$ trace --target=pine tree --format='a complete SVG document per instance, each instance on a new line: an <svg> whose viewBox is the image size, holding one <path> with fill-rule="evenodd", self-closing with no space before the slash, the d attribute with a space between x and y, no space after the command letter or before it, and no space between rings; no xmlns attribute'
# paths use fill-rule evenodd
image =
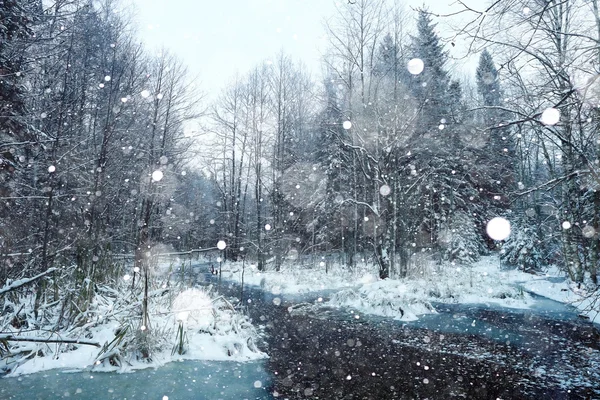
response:
<svg viewBox="0 0 600 400"><path fill-rule="evenodd" d="M405 170L411 169L409 179L419 181L417 185L407 184L412 189L406 202L411 209L412 224L410 231L416 247L430 249L439 259L471 261L478 257L481 249L481 238L473 233L479 222L481 210L476 207L478 195L477 185L472 178L473 165L469 154L460 139L464 132L465 110L461 86L458 81L452 81L445 67L447 55L440 43L429 13L420 9L417 22L418 34L412 38L411 57L423 60L424 71L412 75L408 81L418 114L413 135L409 143L410 156L405 159Z"/></svg>
<svg viewBox="0 0 600 400"><path fill-rule="evenodd" d="M343 144L351 141L348 130L343 128L344 117L340 108L340 96L333 78L329 77L324 80L325 109L317 116L318 124L318 136L316 140L317 151L315 152L313 161L319 170L326 178L321 201L314 205L315 216L309 224L308 230L315 233L313 237L313 246L323 243L336 249L341 249L347 265L352 265L357 249L352 239L358 224L355 224L353 207L351 203L345 202L351 195L353 189L352 152ZM327 247L320 247L321 250L327 250Z"/></svg>
<svg viewBox="0 0 600 400"><path fill-rule="evenodd" d="M447 54L444 50L435 31L435 25L432 21L429 13L421 8L418 15L417 24L417 35L412 37L411 57L423 60L424 68L421 73L413 75L409 81L410 86L420 111L419 126L416 132L418 136L427 133L436 136L440 124L444 123L449 117L451 100L448 95L449 83L449 77L445 67L447 59Z"/></svg>
<svg viewBox="0 0 600 400"><path fill-rule="evenodd" d="M539 230L534 226L536 225L532 218L524 216L511 226L512 233L502 248L500 255L501 260L526 272L539 272L547 262L547 257L544 256L544 246L539 238Z"/></svg>
<svg viewBox="0 0 600 400"><path fill-rule="evenodd" d="M499 75L491 54L485 49L481 54L476 72L477 89L480 99L481 112L479 114L479 119L483 129L481 133L485 138L479 142L485 143L479 152L477 164L481 166L478 170L479 182L487 209L488 218L503 213L509 208L508 195L513 189L515 173L515 155L511 129L503 125L511 116L501 108L502 104L502 94L499 79Z"/></svg>
<svg viewBox="0 0 600 400"><path fill-rule="evenodd" d="M476 72L477 90L480 97L480 104L483 109L479 115L484 127L489 133L489 138L487 148L487 152L491 151L494 155L503 158L506 156L511 156L514 151L509 128L502 126L511 116L505 111L501 109L502 103L502 94L499 81L499 73L495 66L491 55L486 49L481 54Z"/></svg>

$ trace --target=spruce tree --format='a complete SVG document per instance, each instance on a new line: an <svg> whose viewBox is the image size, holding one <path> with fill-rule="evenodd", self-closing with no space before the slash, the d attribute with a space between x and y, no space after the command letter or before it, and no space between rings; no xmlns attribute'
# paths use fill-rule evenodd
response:
<svg viewBox="0 0 600 400"><path fill-rule="evenodd" d="M316 224L316 230L319 240L329 242L336 248L342 248L345 253L349 255L347 262L351 263L355 250L351 246L350 238L353 231L352 216L347 204L342 203L352 191L351 175L352 157L350 151L343 146L343 142L349 141L348 132L343 127L344 119L339 105L338 94L333 79L326 79L324 83L325 91L326 106L319 117L319 133L317 150L315 154L315 162L319 164L321 170L327 177L324 200L316 208L316 217L312 224Z"/></svg>
<svg viewBox="0 0 600 400"><path fill-rule="evenodd" d="M447 54L444 50L435 31L435 25L432 21L429 13L421 8L418 15L417 24L417 35L412 37L412 58L423 60L424 68L421 73L413 75L409 81L412 93L416 100L420 112L419 125L416 134L428 133L436 137L439 126L448 120L450 112L449 83L449 77L445 67L447 59Z"/></svg>
<svg viewBox="0 0 600 400"><path fill-rule="evenodd" d="M502 94L499 79L499 74L492 57L488 51L484 50L481 54L476 72L477 91L479 95L481 111L478 116L482 127L480 135L484 136L483 140L477 141L485 144L480 150L477 164L482 166L479 170L481 185L490 216L504 213L509 208L508 197L509 192L514 190L515 172L514 146L510 127L504 126L510 115L502 109Z"/></svg>
<svg viewBox="0 0 600 400"><path fill-rule="evenodd" d="M417 118L412 138L409 143L410 156L405 158L410 174L409 181L419 181L418 185L408 185L411 189L409 202L414 220L412 230L416 247L429 248L440 259L467 262L477 259L482 239L473 233L479 222L476 217L481 213L476 207L478 195L477 186L472 179L473 165L461 140L464 130L465 111L461 86L458 81L452 81L446 69L447 55L435 31L435 26L427 10L419 10L417 24L417 35L412 37L411 57L423 60L424 68L422 72L412 71L407 83L417 110Z"/></svg>

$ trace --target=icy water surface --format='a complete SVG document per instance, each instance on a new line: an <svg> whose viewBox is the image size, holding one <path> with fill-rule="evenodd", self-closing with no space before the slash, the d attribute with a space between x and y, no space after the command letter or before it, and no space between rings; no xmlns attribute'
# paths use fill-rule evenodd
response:
<svg viewBox="0 0 600 400"><path fill-rule="evenodd" d="M69 373L59 370L53 370L17 377L0 379L0 400L67 399L109 399L180 400L184 399L211 400L272 399L269 388L270 378L265 370L264 361L243 363L225 362L184 361L170 363L157 369L149 369L128 373L78 372Z"/></svg>
<svg viewBox="0 0 600 400"><path fill-rule="evenodd" d="M504 399L600 399L600 334L595 326L579 318L573 308L536 295L535 303L530 309L510 309L491 304L435 304L438 314L421 316L418 321L408 322L363 314L349 308L334 308L316 300L320 297L327 298L328 293L320 292L275 296L256 287L245 287L244 303L254 321L265 328L269 356L267 367L273 378L272 392L282 398L297 399L311 398L336 399ZM223 281L222 292L235 297L240 291L239 285Z"/></svg>

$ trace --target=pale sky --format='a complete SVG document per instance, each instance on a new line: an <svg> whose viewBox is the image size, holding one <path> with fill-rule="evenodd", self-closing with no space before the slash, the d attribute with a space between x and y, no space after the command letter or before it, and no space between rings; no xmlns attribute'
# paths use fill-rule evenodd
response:
<svg viewBox="0 0 600 400"><path fill-rule="evenodd" d="M132 0L137 9L137 20L140 38L151 48L163 46L179 56L185 63L192 74L199 76L201 85L210 97L234 77L236 73L243 74L259 63L274 56L281 50L304 63L314 76L319 76L321 69L321 54L326 46L324 21L336 14L335 3L348 0ZM456 0L407 0L403 3L408 12L425 4L432 12L443 14L454 9L450 6ZM483 7L484 0L471 0L477 9ZM438 28L442 29L446 22L440 21Z"/></svg>

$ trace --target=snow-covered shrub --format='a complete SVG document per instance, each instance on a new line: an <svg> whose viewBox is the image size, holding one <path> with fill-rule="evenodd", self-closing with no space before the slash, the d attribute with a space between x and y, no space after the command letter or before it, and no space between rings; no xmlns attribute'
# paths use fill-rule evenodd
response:
<svg viewBox="0 0 600 400"><path fill-rule="evenodd" d="M450 261L454 261L463 264L469 264L478 260L483 250L483 244L481 238L476 229L475 223L471 217L464 212L459 211L452 215L448 226L440 235L440 239L444 246L444 258Z"/></svg>
<svg viewBox="0 0 600 400"><path fill-rule="evenodd" d="M537 232L534 227L513 225L511 235L503 245L500 256L502 261L510 265L515 266L526 272L531 272L540 271L544 264L544 259L541 244L538 238Z"/></svg>

